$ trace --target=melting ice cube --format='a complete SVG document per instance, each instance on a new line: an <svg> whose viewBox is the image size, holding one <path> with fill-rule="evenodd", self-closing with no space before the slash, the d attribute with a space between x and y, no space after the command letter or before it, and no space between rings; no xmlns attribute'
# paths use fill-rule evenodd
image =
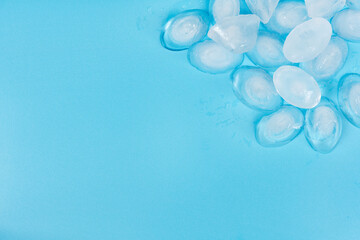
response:
<svg viewBox="0 0 360 240"><path fill-rule="evenodd" d="M245 0L246 3L248 7L252 13L257 15L261 20L262 22L266 24L269 20L273 14L273 13L277 6L279 2L279 0Z"/></svg>
<svg viewBox="0 0 360 240"><path fill-rule="evenodd" d="M258 17L254 15L251 14L247 15L241 15L233 17L229 17L222 20L218 22L212 27L210 29L208 33L209 38L222 45L232 51L236 53L243 53L248 51L252 49L255 45L260 22Z"/></svg>
<svg viewBox="0 0 360 240"><path fill-rule="evenodd" d="M342 130L342 123L341 116L336 107L334 103L330 100L326 98L322 98L321 102L314 108L307 111L305 117L305 123L304 130L305 136L307 140L314 150L324 154L332 151L336 146L341 136Z"/></svg>
<svg viewBox="0 0 360 240"><path fill-rule="evenodd" d="M347 5L350 7L348 8L360 10L360 1L358 0L347 0Z"/></svg>
<svg viewBox="0 0 360 240"><path fill-rule="evenodd" d="M177 15L172 18L166 23L163 31L161 35L161 41L163 46L168 49L177 51L182 50L188 49L191 45L203 39L206 35L208 31L209 27L210 20L208 13L204 11L200 10L190 10L181 13Z"/></svg>
<svg viewBox="0 0 360 240"><path fill-rule="evenodd" d="M322 18L313 18L295 27L286 38L283 49L285 57L290 61L296 63L302 62L309 61L313 59L319 55L327 46L331 38L332 32L332 28L330 23L326 19Z"/></svg>
<svg viewBox="0 0 360 240"><path fill-rule="evenodd" d="M312 18L317 17L321 17L329 19L330 18L337 12L343 9L346 3L346 0L305 0L306 7L308 12L308 15Z"/></svg>
<svg viewBox="0 0 360 240"><path fill-rule="evenodd" d="M282 99L276 91L272 80L272 76L265 71L260 68L247 66L243 66L245 67L240 67L233 72L232 76L233 86L233 90L235 94L243 103L249 107L257 110L272 111L278 109L282 104Z"/></svg>
<svg viewBox="0 0 360 240"><path fill-rule="evenodd" d="M277 111L267 116L264 116L257 124L255 133L257 142L261 145L267 147L277 147L285 145L292 141L301 132L304 121L304 117L301 111L295 107L289 106L283 106Z"/></svg>
<svg viewBox="0 0 360 240"><path fill-rule="evenodd" d="M225 72L229 71L242 63L243 59L243 54L236 54L223 47L223 46L211 40L207 40L194 44L188 51L188 59L191 65L192 65L199 70L204 72L216 74Z"/></svg>
<svg viewBox="0 0 360 240"><path fill-rule="evenodd" d="M318 56L314 59L310 61L306 62L300 64L300 67L310 74L317 80L326 80L334 76L343 66L347 57L348 51L348 46L346 42L342 39L335 36L331 38L331 39L328 45L324 51Z"/></svg>
<svg viewBox="0 0 360 240"><path fill-rule="evenodd" d="M275 10L275 11L269 22L265 25L269 30L274 31L280 34L288 34L294 28L298 25L306 21L308 18L306 7L304 2L301 2L297 0L292 0L288 1L281 1Z"/></svg>
<svg viewBox="0 0 360 240"><path fill-rule="evenodd" d="M247 52L247 55L252 62L257 65L266 68L276 68L282 65L286 65L291 63L283 56L283 41L279 35L275 33L266 32L264 31L259 31L257 41L255 47L251 51Z"/></svg>
<svg viewBox="0 0 360 240"><path fill-rule="evenodd" d="M360 10L345 9L334 16L331 23L335 33L346 40L351 41L360 41Z"/></svg>
<svg viewBox="0 0 360 240"><path fill-rule="evenodd" d="M356 127L360 128L360 74L348 74L343 76L339 82L338 91L338 101L341 109L347 119Z"/></svg>
<svg viewBox="0 0 360 240"><path fill-rule="evenodd" d="M297 67L293 66L282 66L276 70L273 76L274 85L277 91L282 98L287 102L292 105L300 108L309 109L314 107L320 102L321 98L321 91L315 79L310 75L303 70Z"/></svg>
<svg viewBox="0 0 360 240"><path fill-rule="evenodd" d="M230 16L236 16L240 14L240 1L238 0L210 0L209 8L211 15L212 13L213 18L216 22Z"/></svg>

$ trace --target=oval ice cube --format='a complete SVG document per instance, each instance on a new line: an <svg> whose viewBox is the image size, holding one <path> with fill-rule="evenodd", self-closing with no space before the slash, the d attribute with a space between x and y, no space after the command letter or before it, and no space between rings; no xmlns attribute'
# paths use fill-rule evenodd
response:
<svg viewBox="0 0 360 240"><path fill-rule="evenodd" d="M277 111L267 116L262 117L260 121L257 123L255 132L257 142L261 145L267 147L277 147L285 145L292 141L301 132L304 122L304 117L301 111L295 107L289 106L283 106Z"/></svg>
<svg viewBox="0 0 360 240"><path fill-rule="evenodd" d="M245 0L246 3L248 7L252 13L257 15L261 20L265 25L269 20L273 14L279 2L279 0Z"/></svg>
<svg viewBox="0 0 360 240"><path fill-rule="evenodd" d="M243 54L236 54L228 50L221 45L211 40L207 40L194 44L188 51L188 59L191 65L201 71L214 74L226 72L231 70L242 63L243 59Z"/></svg>
<svg viewBox="0 0 360 240"><path fill-rule="evenodd" d="M315 108L307 110L305 117L304 133L307 140L314 150L325 154L331 152L336 146L341 136L342 130L342 123L341 116L333 102L326 98L322 98L321 102Z"/></svg>
<svg viewBox="0 0 360 240"><path fill-rule="evenodd" d="M319 55L327 46L331 38L332 32L332 28L330 23L326 19L322 18L313 18L297 26L290 32L285 41L283 50L286 58L290 61L296 63L302 62L309 61L313 59Z"/></svg>
<svg viewBox="0 0 360 240"><path fill-rule="evenodd" d="M276 70L273 76L274 85L277 91L282 98L287 102L292 105L300 108L309 109L314 107L320 102L321 98L321 91L315 79L310 75L303 70L297 67L293 66L282 66Z"/></svg>
<svg viewBox="0 0 360 240"><path fill-rule="evenodd" d="M283 49L283 41L278 34L262 31L258 32L258 36L255 47L251 51L247 52L247 55L252 62L257 65L266 68L276 68L282 65L290 64L290 62L284 57L282 49Z"/></svg>
<svg viewBox="0 0 360 240"><path fill-rule="evenodd" d="M208 13L202 10L188 10L190 11L185 11L175 16L169 20L167 22L165 25L161 35L161 42L164 47L170 50L178 51L188 49L192 45L197 42L202 40L206 35L208 31L210 22Z"/></svg>
<svg viewBox="0 0 360 240"><path fill-rule="evenodd" d="M210 29L208 33L209 38L222 45L232 51L236 53L243 53L248 51L252 49L255 45L260 22L258 16L251 14L247 15L241 15L233 17L228 17L218 22L213 26Z"/></svg>
<svg viewBox="0 0 360 240"><path fill-rule="evenodd" d="M266 25L269 30L277 32L280 34L287 34L298 25L306 21L308 17L306 8L305 3L297 0L292 0L288 1L281 1L278 5L273 15L270 20Z"/></svg>
<svg viewBox="0 0 360 240"><path fill-rule="evenodd" d="M360 41L360 10L345 9L335 15L331 22L334 32L346 40L351 41Z"/></svg>
<svg viewBox="0 0 360 240"><path fill-rule="evenodd" d="M353 9L360 10L360 1L358 0L347 0L347 4L349 7L349 8Z"/></svg>
<svg viewBox="0 0 360 240"><path fill-rule="evenodd" d="M360 74L348 74L343 76L339 82L338 89L338 101L341 109L345 116L349 121L351 123L356 127L360 128Z"/></svg>
<svg viewBox="0 0 360 240"><path fill-rule="evenodd" d="M306 7L308 12L308 16L312 18L317 17L321 17L329 19L330 18L337 12L343 9L346 3L346 0L305 0Z"/></svg>
<svg viewBox="0 0 360 240"><path fill-rule="evenodd" d="M235 94L243 103L249 107L257 110L272 111L278 109L282 104L282 99L276 91L273 84L272 76L265 71L260 68L247 66L243 66L245 67L240 67L233 72L232 77L233 86L233 90Z"/></svg>
<svg viewBox="0 0 360 240"><path fill-rule="evenodd" d="M323 80L328 79L334 76L344 65L348 52L348 46L346 42L342 39L335 36L331 38L331 39L328 45L324 51L318 56L314 59L310 61L306 62L300 64L300 67L310 74L317 80Z"/></svg>
<svg viewBox="0 0 360 240"><path fill-rule="evenodd" d="M212 13L213 18L216 22L230 16L236 16L240 14L240 1L238 0L210 0L209 8L211 15Z"/></svg>

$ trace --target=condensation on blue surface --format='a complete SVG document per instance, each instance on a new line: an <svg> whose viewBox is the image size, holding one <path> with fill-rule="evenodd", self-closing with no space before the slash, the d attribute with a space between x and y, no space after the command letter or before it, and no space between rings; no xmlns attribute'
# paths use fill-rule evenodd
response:
<svg viewBox="0 0 360 240"><path fill-rule="evenodd" d="M329 99L324 97L318 105L314 108L306 111L305 120L304 133L307 140L314 150L324 154L330 153L334 149L338 143L340 139L342 131L342 119L340 113L337 109L335 104Z"/></svg>
<svg viewBox="0 0 360 240"><path fill-rule="evenodd" d="M186 60L186 52L171 52L161 46L159 36L168 16L190 9L206 9L208 2L201 0L116 1L112 0L46 1L5 0L0 2L0 83L0 240L111 240L115 239L136 240L215 240L219 239L256 240L273 239L280 240L329 239L334 240L357 239L360 234L360 176L360 130L344 119L343 135L337 148L326 156L313 151L302 134L284 147L272 149L264 148L257 144L254 135L254 123L261 115L245 106L233 95L229 74L211 75L196 71ZM349 43L351 53L344 67L334 78L334 87L326 95L335 100L338 79L347 72L360 73L359 44ZM246 57L243 64L252 65Z"/></svg>

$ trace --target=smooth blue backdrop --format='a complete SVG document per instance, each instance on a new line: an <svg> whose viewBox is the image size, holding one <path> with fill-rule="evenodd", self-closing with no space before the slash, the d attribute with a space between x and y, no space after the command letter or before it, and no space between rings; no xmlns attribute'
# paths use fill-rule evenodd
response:
<svg viewBox="0 0 360 240"><path fill-rule="evenodd" d="M273 240L358 240L360 235L360 131L346 122L343 137L337 149L329 155L320 155L310 148L302 135L289 145L276 149L266 149L259 146L254 139L254 122L261 114L248 109L238 102L232 92L228 74L213 76L196 71L187 63L186 52L171 52L162 48L159 41L161 25L169 14L191 8L205 8L205 0L142 0L134 1L96 0L59 1L1 0L0 5L0 240ZM360 72L360 47L352 43L351 54L345 71Z"/></svg>

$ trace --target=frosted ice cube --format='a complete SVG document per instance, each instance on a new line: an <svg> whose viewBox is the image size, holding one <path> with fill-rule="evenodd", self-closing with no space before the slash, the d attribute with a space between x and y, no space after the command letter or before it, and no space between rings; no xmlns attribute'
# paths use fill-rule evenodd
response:
<svg viewBox="0 0 360 240"><path fill-rule="evenodd" d="M191 65L201 71L214 74L226 72L231 70L242 63L243 59L243 54L236 54L228 50L221 45L211 40L207 40L194 44L188 51L188 59Z"/></svg>
<svg viewBox="0 0 360 240"><path fill-rule="evenodd" d="M335 15L331 22L334 32L346 40L351 41L360 41L360 10L345 9Z"/></svg>
<svg viewBox="0 0 360 240"><path fill-rule="evenodd" d="M348 46L346 42L342 39L335 36L331 38L331 39L328 45L324 51L318 56L314 59L310 61L306 62L300 64L300 67L310 74L317 80L326 80L334 76L344 65L348 52Z"/></svg>
<svg viewBox="0 0 360 240"><path fill-rule="evenodd" d="M287 102L292 105L300 108L309 109L315 107L320 102L321 98L321 91L315 79L310 75L303 70L297 67L293 66L282 66L276 70L273 76L274 85L277 91L282 98Z"/></svg>
<svg viewBox="0 0 360 240"><path fill-rule="evenodd" d="M242 15L231 17L226 18L220 21L210 28L208 35L211 39L227 48L232 51L236 53L243 53L248 51L252 49L255 45L260 22L258 17L254 15L251 14L247 15Z"/></svg>
<svg viewBox="0 0 360 240"><path fill-rule="evenodd" d="M277 6L279 2L279 0L245 0L246 3L248 7L252 13L257 15L261 20L261 22L265 23L266 24L269 20L273 14L273 13Z"/></svg>
<svg viewBox="0 0 360 240"><path fill-rule="evenodd" d="M258 36L255 47L251 51L247 52L247 55L252 62L257 65L266 68L276 68L282 65L290 64L290 62L284 57L283 52L283 41L278 34L262 31L258 32Z"/></svg>
<svg viewBox="0 0 360 240"><path fill-rule="evenodd" d="M257 110L272 111L278 109L282 104L282 99L276 91L273 85L272 76L265 71L260 68L247 66L243 66L245 67L240 67L233 72L232 76L233 86L233 90L235 94L243 103L249 107Z"/></svg>
<svg viewBox="0 0 360 240"><path fill-rule="evenodd" d="M305 2L309 17L313 18L316 17L321 17L329 19L330 18L337 12L343 9L346 3L346 0L305 0Z"/></svg>
<svg viewBox="0 0 360 240"><path fill-rule="evenodd" d="M161 41L163 46L168 49L176 51L188 49L191 45L197 42L202 40L206 35L208 31L210 22L208 13L202 10L189 10L181 13L168 20L161 35Z"/></svg>
<svg viewBox="0 0 360 240"><path fill-rule="evenodd" d="M240 1L238 0L210 0L209 8L211 15L212 13L213 18L216 22L230 16L236 16L240 14Z"/></svg>
<svg viewBox="0 0 360 240"><path fill-rule="evenodd" d="M273 15L270 20L266 25L269 30L277 32L280 34L288 34L294 28L298 25L306 21L308 17L306 8L305 3L297 0L291 0L289 1L281 1L278 5Z"/></svg>
<svg viewBox="0 0 360 240"><path fill-rule="evenodd" d="M347 0L347 5L350 7L348 8L360 10L360 1L358 0Z"/></svg>
<svg viewBox="0 0 360 240"><path fill-rule="evenodd" d="M305 117L305 123L304 130L305 136L307 140L314 150L325 154L331 152L336 146L341 136L342 130L342 123L341 116L333 102L326 98L322 98L321 102L315 108L307 110Z"/></svg>
<svg viewBox="0 0 360 240"><path fill-rule="evenodd" d="M327 46L331 38L332 32L332 28L330 23L326 19L322 18L313 18L297 26L290 32L285 41L283 50L286 58L290 61L296 63L302 62L309 61L313 59L319 55Z"/></svg>
<svg viewBox="0 0 360 240"><path fill-rule="evenodd" d="M301 132L304 122L304 117L301 111L295 107L289 106L283 106L277 111L267 116L264 116L257 124L255 133L257 142L261 145L267 147L277 147L285 145L292 141Z"/></svg>
<svg viewBox="0 0 360 240"><path fill-rule="evenodd" d="M360 128L360 74L348 74L343 76L339 82L338 91L338 101L341 109L347 119L356 127Z"/></svg>

